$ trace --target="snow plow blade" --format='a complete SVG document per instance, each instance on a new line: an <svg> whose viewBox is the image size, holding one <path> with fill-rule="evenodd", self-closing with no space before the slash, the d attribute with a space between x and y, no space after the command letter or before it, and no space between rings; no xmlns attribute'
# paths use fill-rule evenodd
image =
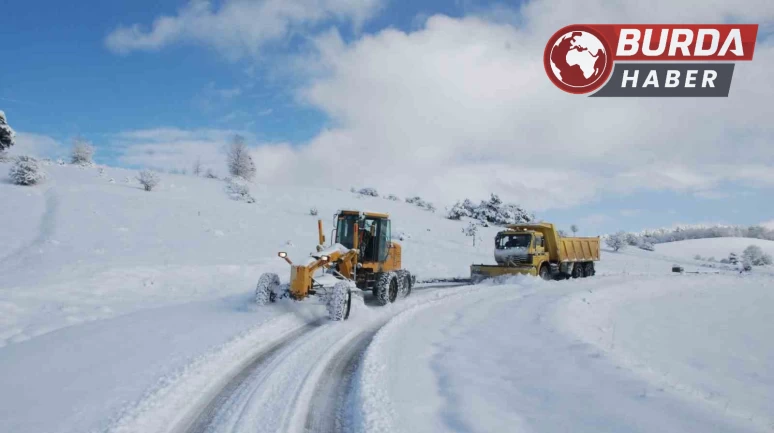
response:
<svg viewBox="0 0 774 433"><path fill-rule="evenodd" d="M532 266L519 267L509 266L485 265L482 264L478 265L471 265L471 282L475 284L480 282L486 279L511 275L529 275L536 276L538 271Z"/></svg>

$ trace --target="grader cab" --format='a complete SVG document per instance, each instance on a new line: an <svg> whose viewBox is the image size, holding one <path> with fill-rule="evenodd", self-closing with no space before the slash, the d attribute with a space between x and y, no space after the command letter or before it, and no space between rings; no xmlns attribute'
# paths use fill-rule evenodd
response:
<svg viewBox="0 0 774 433"><path fill-rule="evenodd" d="M322 220L318 221L319 243L314 253L302 263L294 264L284 251L277 254L292 266L289 284L281 284L278 275L271 273L262 274L256 289L256 303L265 304L284 297L289 297L295 300L301 300L314 295L325 304L332 320L343 320L349 317L353 294L362 296L362 291L371 291L380 306L396 301L398 295L408 296L416 278L401 266L401 246L391 240L391 222L388 214L343 210L334 215L333 242L326 248Z"/></svg>

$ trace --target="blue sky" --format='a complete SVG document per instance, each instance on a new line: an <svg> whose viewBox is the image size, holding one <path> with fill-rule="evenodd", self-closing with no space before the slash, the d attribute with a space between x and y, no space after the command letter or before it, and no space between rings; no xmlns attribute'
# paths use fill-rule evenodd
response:
<svg viewBox="0 0 774 433"><path fill-rule="evenodd" d="M319 148L345 146L396 161L412 160L399 180L357 161L348 164L361 170L362 180L341 180L337 170L316 174L315 180L329 175L332 186L376 186L405 195L414 187L443 205L460 196L483 198L489 190L537 209L539 216L566 225L575 222L591 231L658 227L681 223L757 223L774 219L774 207L769 201L774 185L766 170L774 168L770 104L764 103L769 91L747 90L772 62L770 41L757 49L754 63L737 68L730 100L704 104L688 101L590 103L558 93L532 65L540 65L543 41L559 26L577 22L677 21L694 16L707 22L726 20L731 11L750 10L732 20L762 23L762 35L770 34L773 12L722 1L700 12L691 1L664 2L657 12L640 10L635 1L610 11L601 0L578 10L570 0L535 0L523 11L519 2L455 1L370 1L365 18L359 23L360 4L344 10L329 5L329 10L290 20L279 36L263 36L251 46L252 25L221 36L184 18L189 1L139 1L129 2L6 2L0 38L9 65L0 69L0 104L13 128L29 137L52 139L64 153L72 137L81 136L95 143L100 163L128 166L152 165L168 169L157 156L164 153L186 166L210 145L212 158L217 158L217 146L236 131L247 135L270 180L275 172L299 173L292 183L309 182L302 174L318 170ZM589 109L607 113L632 113L645 118L615 131L591 128L587 132L611 136L612 144L597 149L592 141L577 144L590 149L570 158L577 133L559 134L550 110L561 104L574 104L580 117ZM138 48L142 38L156 35L152 24L161 16L173 17L183 31L149 48ZM223 12L229 3L263 4L272 0L231 0L207 5L208 14L231 27ZM494 70L512 62L514 80L536 80L510 95L513 83L492 83L503 76ZM123 52L110 47L109 36L137 24L141 36L131 36ZM495 120L507 109L525 126L510 128ZM256 30L274 21L253 10ZM644 169L630 155L651 153ZM449 120L438 125L429 113L444 112ZM492 62L481 67L479 53L487 52ZM394 101L403 81L409 92ZM715 114L720 119L714 127L706 120ZM563 179L567 188L557 188L553 179ZM422 102L441 95L435 106ZM618 141L630 148L615 150Z"/></svg>
<svg viewBox="0 0 774 433"><path fill-rule="evenodd" d="M92 138L99 146L98 136L124 130L170 126L192 128L204 125L248 130L268 141L301 141L310 139L326 122L325 114L293 101L291 81L266 72L261 62L225 61L218 52L189 45L174 46L161 53L133 53L129 55L117 55L106 49L104 39L115 27L137 23L151 23L156 16L173 14L188 2L167 0L157 1L107 2L91 0L66 4L51 1L27 2L9 2L3 5L4 15L13 18L4 22L1 34L6 53L13 58L14 67L0 69L0 104L12 115L15 129L65 138L80 134ZM432 0L424 2L390 2L381 14L365 26L364 33L389 27L411 30L417 16L440 13L459 17L470 7L460 2ZM301 36L280 43L271 49L280 52L295 52L304 41ZM218 95L237 88L244 89L239 95L228 97ZM344 37L353 37L348 26L341 26ZM223 118L236 112L234 118ZM260 115L270 110L272 115Z"/></svg>

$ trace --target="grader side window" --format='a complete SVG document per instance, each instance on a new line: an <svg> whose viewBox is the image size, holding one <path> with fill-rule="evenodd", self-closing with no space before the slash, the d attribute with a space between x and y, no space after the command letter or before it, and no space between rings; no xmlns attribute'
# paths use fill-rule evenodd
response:
<svg viewBox="0 0 774 433"><path fill-rule="evenodd" d="M386 260L389 253L389 245L391 241L391 224L390 220L385 219L381 221L379 233L379 261L383 262Z"/></svg>
<svg viewBox="0 0 774 433"><path fill-rule="evenodd" d="M361 243L360 247L363 260L368 261L372 261L376 260L378 239L378 220L370 218L366 218L363 223L363 227L361 231Z"/></svg>

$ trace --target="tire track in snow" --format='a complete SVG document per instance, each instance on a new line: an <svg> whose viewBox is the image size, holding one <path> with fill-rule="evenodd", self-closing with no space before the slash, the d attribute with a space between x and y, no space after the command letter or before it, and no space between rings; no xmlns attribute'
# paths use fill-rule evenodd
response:
<svg viewBox="0 0 774 433"><path fill-rule="evenodd" d="M55 224L58 206L58 198L54 191L54 187L50 186L44 193L45 201L45 210L41 217L38 227L38 234L29 242L13 251L4 257L0 258L0 269L4 273L14 268L19 267L28 260L34 249L38 248L46 243L52 236L55 230Z"/></svg>
<svg viewBox="0 0 774 433"><path fill-rule="evenodd" d="M188 425L180 426L177 431L192 433L202 433L211 431L219 412L228 405L230 399L239 389L255 372L264 368L281 352L302 336L310 332L321 325L321 322L314 322L290 333L285 337L259 353L218 392L206 405L197 417Z"/></svg>
<svg viewBox="0 0 774 433"><path fill-rule="evenodd" d="M325 325L320 321L294 332L260 353L228 382L204 407L196 418L178 426L174 431L189 433L257 431L339 432L348 430L349 403L354 396L356 375L364 355L375 335L397 315L414 306L408 305L391 314L372 321L363 329L354 329L346 323ZM459 284L444 286L433 286L426 289L456 288ZM298 362L300 358L307 362Z"/></svg>
<svg viewBox="0 0 774 433"><path fill-rule="evenodd" d="M352 391L357 370L364 354L376 334L389 321L384 321L378 326L361 333L352 341L327 364L315 389L313 398L310 403L305 422L305 431L311 433L337 433L347 430L346 405Z"/></svg>

